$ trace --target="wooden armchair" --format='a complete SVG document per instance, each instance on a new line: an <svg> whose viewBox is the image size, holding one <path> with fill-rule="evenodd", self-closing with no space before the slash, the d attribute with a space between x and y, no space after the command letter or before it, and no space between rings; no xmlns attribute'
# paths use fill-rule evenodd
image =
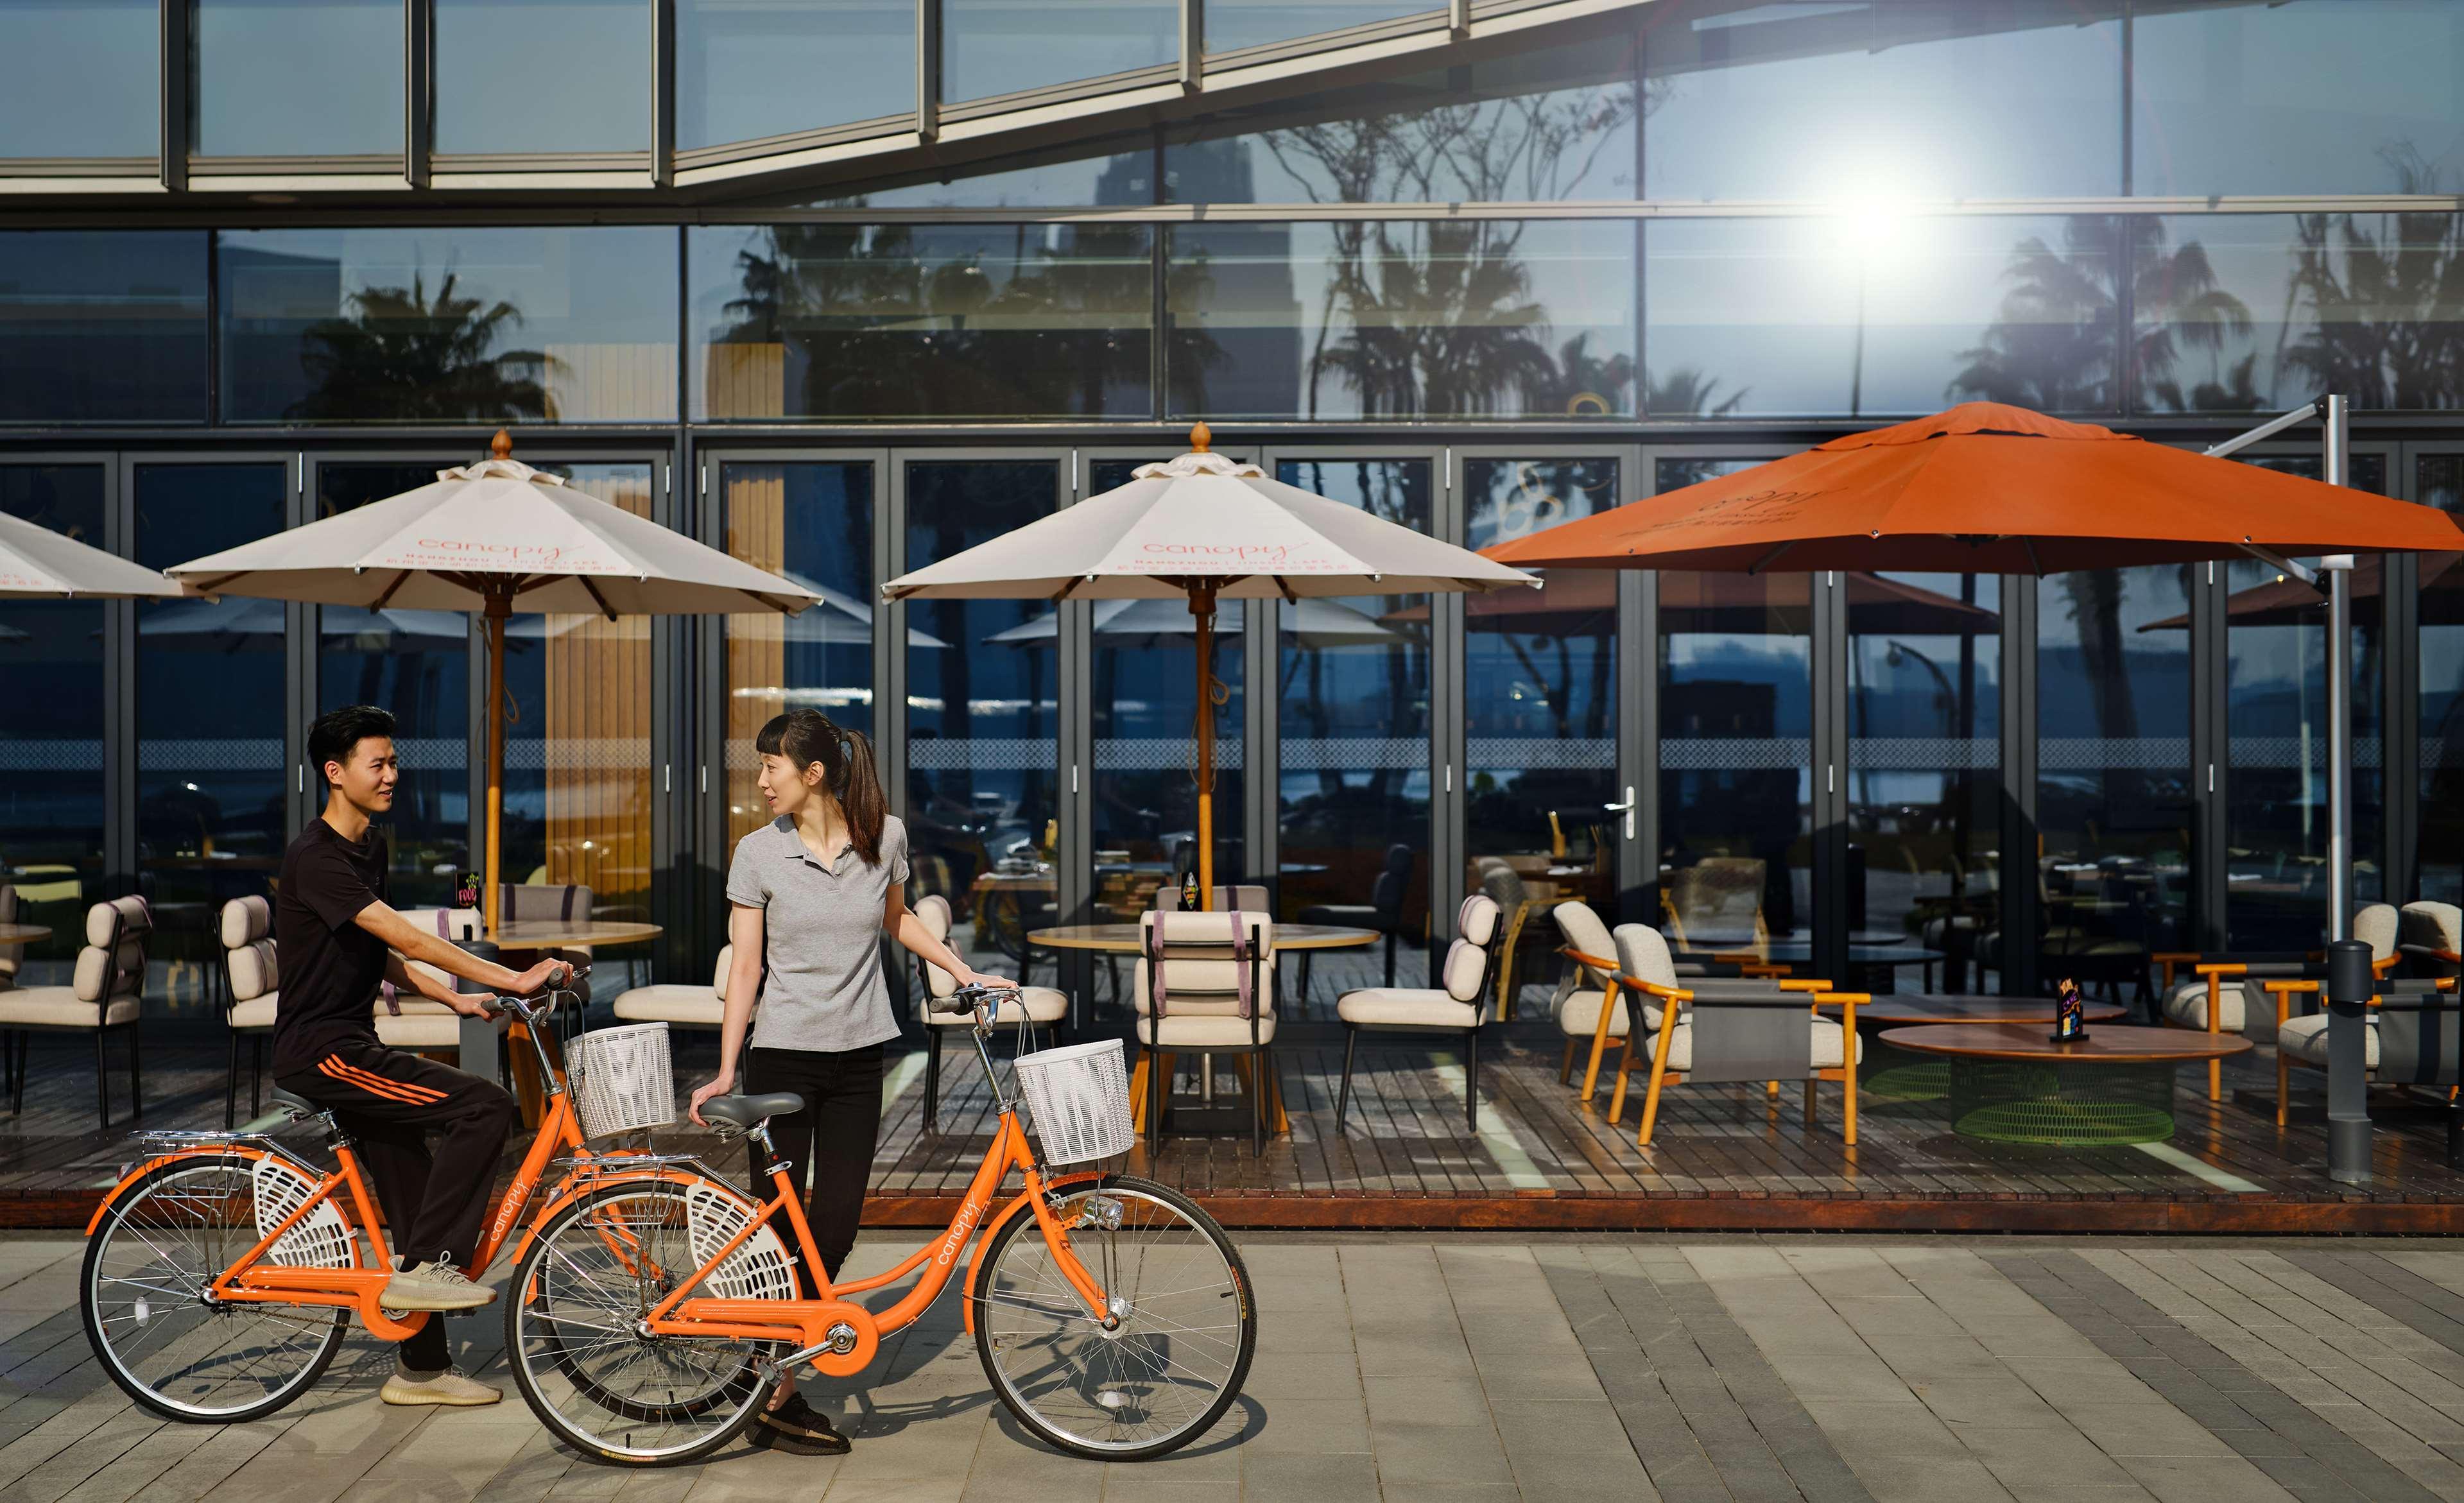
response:
<svg viewBox="0 0 2464 1503"><path fill-rule="evenodd" d="M2250 983L2276 980L2318 979L2323 976L2324 951L2251 953L2239 955L2175 951L2151 956L2163 970L2160 1020L2162 1025L2214 1033L2250 1033ZM2385 904L2365 905L2354 913L2352 937L2371 945L2374 975L2385 976L2398 964L2398 911ZM2221 1101L2221 1059L2209 1060L2209 1100ZM2277 1024L2283 1023L2291 991L2275 992ZM2176 982L2177 968L2189 968L2196 979ZM2279 1056L2278 1110L2281 1121L2283 1087Z"/></svg>

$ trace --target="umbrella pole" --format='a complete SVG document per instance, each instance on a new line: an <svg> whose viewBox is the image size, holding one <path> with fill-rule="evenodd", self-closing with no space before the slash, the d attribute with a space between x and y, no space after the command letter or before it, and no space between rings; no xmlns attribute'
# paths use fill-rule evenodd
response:
<svg viewBox="0 0 2464 1503"><path fill-rule="evenodd" d="M500 921L500 832L503 793L502 785L505 751L505 631L509 622L511 595L490 592L484 609L489 640L488 758L482 899L486 933L493 940L498 932Z"/></svg>
<svg viewBox="0 0 2464 1503"><path fill-rule="evenodd" d="M1218 585L1210 579L1189 585L1189 606L1194 619L1198 660L1197 776L1199 907L1212 909L1214 866L1213 804L1215 713L1212 666L1213 621Z"/></svg>

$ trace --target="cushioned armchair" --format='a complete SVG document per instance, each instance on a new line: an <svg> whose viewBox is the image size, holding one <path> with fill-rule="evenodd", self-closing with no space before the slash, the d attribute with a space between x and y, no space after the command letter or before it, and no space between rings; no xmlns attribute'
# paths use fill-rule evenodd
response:
<svg viewBox="0 0 2464 1503"><path fill-rule="evenodd" d="M1490 987L1504 945L1503 915L1497 903L1482 893L1465 898L1458 912L1457 934L1440 967L1441 987L1432 989L1372 988L1346 992L1338 999L1337 1013L1346 1030L1345 1064L1338 1095L1337 1131L1343 1130L1358 1034L1363 1029L1460 1034L1466 1052L1466 1120L1469 1130L1477 1132L1479 1031L1486 1019Z"/></svg>
<svg viewBox="0 0 2464 1503"><path fill-rule="evenodd" d="M278 1004L279 968L272 929L271 903L266 897L254 896L226 902L218 916L218 934L223 949L228 1000L225 1012L231 1053L226 1106L226 1129L236 1125L236 1086L242 1040L249 1042L252 1121L259 1110L267 1041L273 1031Z"/></svg>
<svg viewBox="0 0 2464 1503"><path fill-rule="evenodd" d="M935 1014L930 1007L930 999L950 996L957 989L956 978L916 955L918 985L914 1010L928 1038L925 1083L924 1119L927 1130L937 1130L937 1111L943 1038L954 1029L972 1028L974 1014ZM995 1025L1018 1026L1023 1019L1028 1028L1056 1033L1068 1009L1067 994L1052 988L1022 986L1016 994L1002 997L995 1010ZM933 937L946 942L954 919L947 899L935 895L920 899L912 910Z"/></svg>
<svg viewBox="0 0 2464 1503"><path fill-rule="evenodd" d="M1551 1010L1565 1037L1560 1084L1570 1083L1576 1049L1598 1040L1615 1039L1621 1048L1630 1029L1629 1012L1617 980L1611 930L1589 904L1577 900L1558 904L1551 914L1565 943L1560 952L1566 964ZM1599 1027L1603 1007L1610 1013L1605 1034ZM1599 1059L1595 1049L1589 1069L1595 1074ZM1594 1080L1587 1077L1586 1100Z"/></svg>
<svg viewBox="0 0 2464 1503"><path fill-rule="evenodd" d="M132 1116L142 1116L140 1013L146 965L145 941L153 926L149 909L142 898L130 896L93 904L86 913L84 940L69 985L0 990L0 1040L4 1040L12 1113L22 1111L30 1035L38 1031L86 1032L93 1036L101 1125L109 1127L105 1034L115 1029L125 1030Z"/></svg>
<svg viewBox="0 0 2464 1503"><path fill-rule="evenodd" d="M2323 975L2324 952L2188 953L2161 952L2152 957L2161 969L2161 1020L2165 1026L2250 1035L2260 1041L2276 1041L2272 1033L2262 1039L2253 1020L2264 1014L2277 1027L2290 1021L2290 997L2314 989L2266 987L2268 981L2317 980ZM2370 945L2375 973L2386 976L2396 965L2399 917L2394 907L2379 903L2357 908L2352 921L2352 937ZM2209 1061L2209 1100L2222 1100L2221 1060ZM2254 982L2272 994L2274 1006L2262 1014ZM2279 1044L2278 1076L2278 1117L2282 1121L2284 1073ZM2179 969L2189 969L2190 976L2176 980Z"/></svg>
<svg viewBox="0 0 2464 1503"><path fill-rule="evenodd" d="M667 1022L671 1028L718 1029L723 1023L726 990L733 960L733 944L720 947L709 986L679 983L653 984L629 989L618 994L610 1007L615 1017L623 1023Z"/></svg>

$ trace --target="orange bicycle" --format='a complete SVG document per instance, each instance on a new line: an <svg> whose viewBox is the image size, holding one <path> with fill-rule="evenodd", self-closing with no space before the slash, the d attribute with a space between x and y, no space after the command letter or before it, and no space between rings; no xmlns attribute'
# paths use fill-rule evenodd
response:
<svg viewBox="0 0 2464 1503"><path fill-rule="evenodd" d="M951 1281L970 1238L982 1233L967 1265L964 1319L994 1390L1025 1428L1065 1453L1115 1461L1157 1456L1204 1433L1238 1397L1255 1348L1255 1311L1243 1264L1222 1228L1180 1192L1141 1178L1093 1171L1046 1176L992 1057L988 990L964 987L932 1003L936 1012L975 1014L974 1043L995 1096L1000 1124L947 1231L886 1274L834 1285L824 1275L789 1165L773 1162L769 1199L759 1202L687 1156L594 1160L548 1211L517 1262L505 1310L507 1358L517 1387L542 1423L567 1444L612 1461L670 1465L708 1455L739 1432L781 1375L795 1369L852 1378L874 1360L882 1337L913 1323ZM1021 1055L1015 1070L1047 1156L1065 1164L1124 1152L1133 1141L1118 1040ZM802 1109L797 1096L717 1097L702 1104L704 1119L770 1150L768 1119ZM878 1313L850 1297L919 1274L913 1289ZM1024 1187L996 1212L994 1199L1014 1167ZM797 1258L812 1271L820 1298L799 1296ZM792 1254L772 1226L774 1216L789 1224L796 1245Z"/></svg>
<svg viewBox="0 0 2464 1503"><path fill-rule="evenodd" d="M350 1139L329 1111L277 1090L274 1101L292 1121L319 1122L338 1167L325 1171L265 1133L147 1131L135 1137L150 1152L123 1173L90 1220L79 1293L85 1329L103 1369L140 1405L169 1419L196 1423L244 1423L277 1411L313 1384L334 1359L354 1316L377 1339L401 1341L437 1315L384 1310L380 1297L395 1267ZM540 1129L491 1219L467 1274L476 1280L502 1248L551 1166L560 1171L516 1255L527 1249L541 1221L603 1164L629 1158L624 1151L591 1153L563 1082L546 1014L572 978L568 971L538 999L500 999L517 1034L529 1038L552 1100Z"/></svg>

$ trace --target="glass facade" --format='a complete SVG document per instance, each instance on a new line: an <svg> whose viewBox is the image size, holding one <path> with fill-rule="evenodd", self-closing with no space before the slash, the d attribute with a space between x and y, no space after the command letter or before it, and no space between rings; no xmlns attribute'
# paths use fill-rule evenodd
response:
<svg viewBox="0 0 2464 1503"><path fill-rule="evenodd" d="M225 232L218 247L220 373L224 415L234 421L335 423L672 421L675 416L676 232L656 227L596 227L587 229L291 229Z"/></svg>
<svg viewBox="0 0 2464 1503"><path fill-rule="evenodd" d="M152 159L159 149L161 117L157 83L160 50L159 0L0 0L0 159Z"/></svg>
<svg viewBox="0 0 2464 1503"><path fill-rule="evenodd" d="M653 8L629 0L432 0L435 67L432 134L436 153L478 155L646 152L650 146L650 89Z"/></svg>
<svg viewBox="0 0 2464 1503"><path fill-rule="evenodd" d="M910 0L680 0L675 9L675 145L687 151L838 126L913 111L915 103L915 5Z"/></svg>
<svg viewBox="0 0 2464 1503"><path fill-rule="evenodd" d="M1204 48L1210 53L1222 53L1419 14L1429 15L1433 8L1421 0L1320 0L1316 3L1298 3L1294 0L1211 0L1206 4Z"/></svg>
<svg viewBox="0 0 2464 1503"><path fill-rule="evenodd" d="M1047 0L1026 7L1005 0L941 0L943 98L954 102L1015 94L1174 63L1178 57L1179 6L1172 0Z"/></svg>
<svg viewBox="0 0 2464 1503"><path fill-rule="evenodd" d="M0 232L0 422L203 422L207 415L207 272L209 236L202 232L135 230Z"/></svg>
<svg viewBox="0 0 2464 1503"><path fill-rule="evenodd" d="M2416 708L2419 738L2419 894L2426 899L2464 904L2464 554L2425 555L2419 562L2419 663ZM2464 516L2464 453L2423 454L2417 461L2415 499Z"/></svg>
<svg viewBox="0 0 2464 1503"><path fill-rule="evenodd" d="M394 0L193 0L192 18L196 76L194 153L209 157L400 155L404 145L403 6Z"/></svg>
<svg viewBox="0 0 2464 1503"><path fill-rule="evenodd" d="M0 720L0 864L17 892L20 920L51 927L54 937L29 949L30 960L72 961L79 944L83 907L103 875L104 605L95 601L0 599L0 661L13 688ZM97 546L103 536L106 473L102 465L0 464L0 512Z"/></svg>

